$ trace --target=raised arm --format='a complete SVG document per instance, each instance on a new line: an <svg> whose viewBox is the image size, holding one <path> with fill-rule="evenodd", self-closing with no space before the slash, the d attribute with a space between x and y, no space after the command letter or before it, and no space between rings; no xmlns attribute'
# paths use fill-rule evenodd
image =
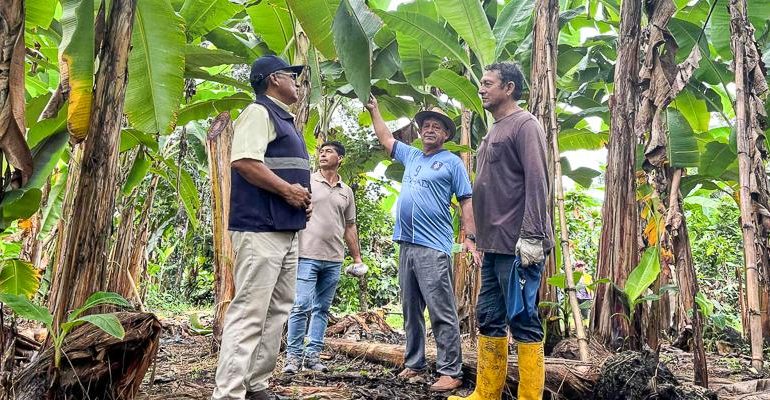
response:
<svg viewBox="0 0 770 400"><path fill-rule="evenodd" d="M392 155L393 147L396 141L392 133L388 128L380 112L376 98L372 95L370 95L370 101L365 105L371 116L375 133L379 141L385 148L389 156Z"/></svg>

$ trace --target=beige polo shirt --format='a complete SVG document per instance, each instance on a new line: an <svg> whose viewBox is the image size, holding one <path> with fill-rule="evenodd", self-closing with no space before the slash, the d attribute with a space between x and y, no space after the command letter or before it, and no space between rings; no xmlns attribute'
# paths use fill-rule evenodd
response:
<svg viewBox="0 0 770 400"><path fill-rule="evenodd" d="M242 159L253 159L264 163L264 157L268 144L276 138L276 134L274 123L270 121L268 112L266 108L260 104L252 103L243 109L241 113L235 121L230 160L232 162ZM289 113L289 106L270 96L266 96L270 99L277 105Z"/></svg>
<svg viewBox="0 0 770 400"><path fill-rule="evenodd" d="M311 175L311 181L313 212L305 230L300 231L299 238L299 257L326 261L343 262L345 254L343 237L346 225L355 224L356 210L354 196L351 188L340 180L333 187L329 184L319 171Z"/></svg>

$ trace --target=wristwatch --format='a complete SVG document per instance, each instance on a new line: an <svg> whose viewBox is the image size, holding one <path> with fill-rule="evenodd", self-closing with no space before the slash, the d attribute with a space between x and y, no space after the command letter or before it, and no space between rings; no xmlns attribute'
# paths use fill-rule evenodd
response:
<svg viewBox="0 0 770 400"><path fill-rule="evenodd" d="M475 244L476 240L476 235L472 233L469 233L465 235L465 238L470 240L474 242Z"/></svg>

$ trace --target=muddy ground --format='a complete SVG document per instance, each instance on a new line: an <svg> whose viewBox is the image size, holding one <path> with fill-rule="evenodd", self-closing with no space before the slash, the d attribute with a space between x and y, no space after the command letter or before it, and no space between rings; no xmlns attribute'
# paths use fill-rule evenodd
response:
<svg viewBox="0 0 770 400"><path fill-rule="evenodd" d="M397 399L444 400L448 394L467 395L474 383L466 381L463 387L452 393L436 394L428 390L436 376L430 375L407 382L395 377L400 370L344 356L324 353L325 363L331 370L326 374L305 372L291 376L280 373L283 361L281 356L271 382L271 388L283 399ZM138 400L209 399L213 389L217 358L211 351L211 337L191 334L184 321L164 320L164 331L156 362L147 375ZM712 382L735 382L757 378L748 369L748 361L738 355L732 356L709 354L708 359L710 378ZM674 348L665 347L660 359L679 377L692 377L691 355ZM472 350L470 343L464 343L465 348Z"/></svg>

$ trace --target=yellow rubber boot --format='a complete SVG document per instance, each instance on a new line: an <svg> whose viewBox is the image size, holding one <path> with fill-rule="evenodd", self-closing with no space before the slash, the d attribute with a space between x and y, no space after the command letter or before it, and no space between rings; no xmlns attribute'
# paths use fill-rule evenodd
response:
<svg viewBox="0 0 770 400"><path fill-rule="evenodd" d="M467 397L449 396L447 400L500 400L505 383L507 371L508 351L508 344L507 337L497 337L479 336L478 343L478 355L477 366L476 387L473 393Z"/></svg>
<svg viewBox="0 0 770 400"><path fill-rule="evenodd" d="M519 374L520 381L518 387L518 400L542 400L544 389L545 379L544 356L543 342L536 342L534 343L518 343L517 354L518 352Z"/></svg>

